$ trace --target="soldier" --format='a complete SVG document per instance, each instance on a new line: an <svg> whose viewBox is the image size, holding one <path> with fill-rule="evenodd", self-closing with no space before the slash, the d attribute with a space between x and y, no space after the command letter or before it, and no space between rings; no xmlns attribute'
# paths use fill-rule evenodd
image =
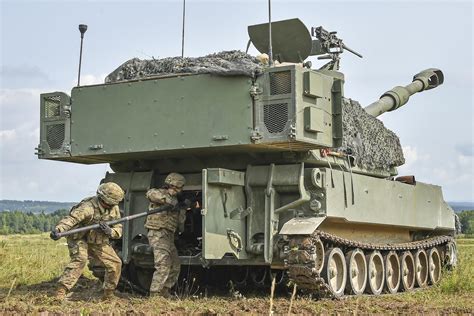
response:
<svg viewBox="0 0 474 316"><path fill-rule="evenodd" d="M57 233L67 231L71 229L94 224L100 224L100 230L91 230L86 232L74 234L67 237L67 242L71 261L66 267L61 277L58 282L58 287L56 293L56 298L60 299L64 299L67 293L75 284L81 275L89 257L102 263L105 268L105 273L103 287L104 290L103 299L107 299L112 298L121 274L121 268L122 262L109 243L109 239L119 239L122 235L122 225L118 224L111 227L104 222L107 221L120 218L120 213L118 205L124 196L124 192L117 183L110 182L101 184L98 188L96 196L83 199L82 201L71 209L70 214L62 219L51 233L50 236L53 240L59 239Z"/></svg>
<svg viewBox="0 0 474 316"><path fill-rule="evenodd" d="M180 223L184 223L185 215L185 210L174 209L169 211L148 215L145 226L148 230L148 238L150 246L153 248L155 270L150 288L150 296L156 296L171 297L170 289L174 286L178 279L180 271L180 263L178 253L174 241L175 232ZM163 188L147 190L146 196L150 202L149 210L168 204L175 206L178 204L177 196L182 190L185 184L185 179L181 174L175 173L170 173L166 178Z"/></svg>

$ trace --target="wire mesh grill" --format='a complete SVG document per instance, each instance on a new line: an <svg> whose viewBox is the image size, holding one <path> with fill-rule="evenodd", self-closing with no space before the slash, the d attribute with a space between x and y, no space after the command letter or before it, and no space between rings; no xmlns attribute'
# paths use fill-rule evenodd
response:
<svg viewBox="0 0 474 316"><path fill-rule="evenodd" d="M264 123L269 133L276 134L274 133L279 133L283 132L287 123L289 118L288 107L288 103L281 103L279 104L272 104L264 105Z"/></svg>
<svg viewBox="0 0 474 316"><path fill-rule="evenodd" d="M291 81L291 71L283 71L279 72L271 72L269 73L270 79L270 95L288 94L292 92Z"/></svg>
<svg viewBox="0 0 474 316"><path fill-rule="evenodd" d="M46 140L51 150L57 150L61 148L63 144L65 137L65 125L64 123L62 124L58 124L50 125L46 126L46 130L47 136Z"/></svg>
<svg viewBox="0 0 474 316"><path fill-rule="evenodd" d="M60 116L60 108L61 96L49 96L44 98L44 108L45 118L58 117Z"/></svg>

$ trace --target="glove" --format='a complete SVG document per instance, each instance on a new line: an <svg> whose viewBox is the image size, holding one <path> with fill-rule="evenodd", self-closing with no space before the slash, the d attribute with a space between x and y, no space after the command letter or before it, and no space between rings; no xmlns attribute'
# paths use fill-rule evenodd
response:
<svg viewBox="0 0 474 316"><path fill-rule="evenodd" d="M58 235L59 231L55 228L50 232L50 237L51 239L56 241L57 240L61 238Z"/></svg>
<svg viewBox="0 0 474 316"><path fill-rule="evenodd" d="M101 229L103 233L109 237L113 236L112 235L112 230L110 226L105 223L106 222L100 221L102 222L99 222L100 229Z"/></svg>
<svg viewBox="0 0 474 316"><path fill-rule="evenodd" d="M178 209L182 209L189 210L191 207L191 201L188 199L184 199L184 200L179 202L177 206Z"/></svg>

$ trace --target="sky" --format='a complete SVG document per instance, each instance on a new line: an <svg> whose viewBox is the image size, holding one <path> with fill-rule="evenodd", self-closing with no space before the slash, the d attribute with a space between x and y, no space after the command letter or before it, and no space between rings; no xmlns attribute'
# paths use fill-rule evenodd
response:
<svg viewBox="0 0 474 316"><path fill-rule="evenodd" d="M342 54L341 70L346 75L345 96L359 101L363 105L368 105L394 86L408 84L416 73L427 68L440 68L445 74L445 84L437 89L412 96L408 104L394 112L386 113L379 119L400 137L407 163L399 169L399 174L414 174L418 181L442 185L445 200L474 202L473 55L473 1L276 1L272 2L272 21L299 17L308 27L321 25L328 30L336 30L347 45L365 56L362 60L349 53ZM0 199L78 201L94 192L108 168L106 164L86 165L40 160L33 154L39 141L39 93L61 91L68 93L76 83L80 40L78 24L87 24L89 28L85 35L81 84L101 83L107 74L130 58L160 58L181 55L182 1L12 1L0 0ZM248 39L247 26L267 22L267 1L208 1L186 0L186 16L185 55L194 57L224 50L245 49ZM322 63L311 57L314 68ZM249 53L256 55L257 51L252 47Z"/></svg>

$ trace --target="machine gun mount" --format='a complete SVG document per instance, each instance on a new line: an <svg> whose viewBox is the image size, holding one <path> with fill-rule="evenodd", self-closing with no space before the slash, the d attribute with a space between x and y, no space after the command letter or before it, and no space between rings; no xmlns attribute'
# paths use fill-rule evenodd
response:
<svg viewBox="0 0 474 316"><path fill-rule="evenodd" d="M339 65L340 59L339 55L346 50L359 57L363 59L363 56L355 51L346 46L341 39L336 36L337 32L334 31L330 32L326 30L321 26L317 27L311 27L311 35L319 40L313 42L313 47L312 52L316 51L327 55L319 56L318 58L319 60L326 59L331 59L331 61L319 69L324 70L339 70ZM313 54L318 55L318 52Z"/></svg>

